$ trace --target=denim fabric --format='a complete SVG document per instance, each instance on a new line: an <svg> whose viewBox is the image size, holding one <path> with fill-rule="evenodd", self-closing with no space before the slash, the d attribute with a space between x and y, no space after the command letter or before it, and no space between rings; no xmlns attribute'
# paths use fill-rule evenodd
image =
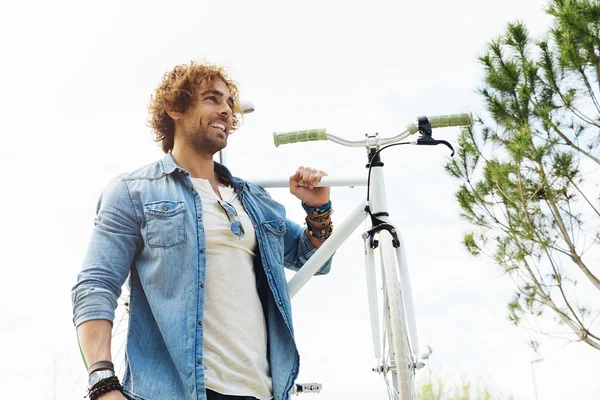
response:
<svg viewBox="0 0 600 400"><path fill-rule="evenodd" d="M72 294L75 327L88 320L103 319L112 321L122 286L127 279L131 294L129 326L125 359L124 391L128 398L139 400L166 399L206 400L203 358L203 334L204 286L206 264L205 239L202 217L202 203L191 182L189 173L176 165L171 155L167 154L163 159L138 170L118 177L107 186L99 200L95 224L85 260ZM299 355L294 341L291 308L283 266L297 271L316 250L307 238L302 227L288 220L283 206L275 201L260 187L232 176L224 166L215 162L215 171L230 180L252 221L257 237L259 251L255 260L258 287L266 317L268 336L268 352L275 399L288 399L299 369ZM330 270L330 259L318 272L323 275Z"/></svg>

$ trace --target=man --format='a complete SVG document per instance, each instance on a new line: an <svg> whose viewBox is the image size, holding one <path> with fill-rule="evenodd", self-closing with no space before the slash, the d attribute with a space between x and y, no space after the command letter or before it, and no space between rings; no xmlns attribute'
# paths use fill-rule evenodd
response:
<svg viewBox="0 0 600 400"><path fill-rule="evenodd" d="M151 124L166 156L156 163L116 178L105 190L99 200L95 225L84 264L72 293L74 320L84 360L89 369L90 400L133 399L140 400L199 399L287 399L298 373L299 357L294 341L290 303L283 266L297 270L332 233L329 188L315 187L325 172L301 166L290 178L290 192L300 199L307 214L306 229L286 219L285 209L258 186L235 177L223 166L213 161L213 155L226 146L228 137L239 125L240 108L237 87L218 66L192 64L181 65L165 75L150 103ZM114 376L110 347L112 320L121 288L127 278L130 288L130 311L123 385ZM322 274L329 272L330 261L318 271Z"/></svg>

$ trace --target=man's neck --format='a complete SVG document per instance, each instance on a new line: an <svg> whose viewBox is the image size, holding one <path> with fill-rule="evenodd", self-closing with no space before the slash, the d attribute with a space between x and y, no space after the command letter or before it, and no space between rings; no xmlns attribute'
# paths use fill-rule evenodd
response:
<svg viewBox="0 0 600 400"><path fill-rule="evenodd" d="M176 144L171 153L177 165L190 173L193 178L201 178L209 180L209 181L213 187L218 186L219 181L214 169L214 162L212 156L207 154L203 155L199 154L189 147L179 146Z"/></svg>

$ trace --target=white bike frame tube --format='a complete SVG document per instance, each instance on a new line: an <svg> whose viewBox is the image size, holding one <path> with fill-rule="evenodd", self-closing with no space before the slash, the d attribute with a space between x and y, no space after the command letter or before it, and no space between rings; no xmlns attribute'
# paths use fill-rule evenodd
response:
<svg viewBox="0 0 600 400"><path fill-rule="evenodd" d="M367 178L365 177L341 178L325 176L321 180L317 187L344 187L367 186ZM289 179L281 178L275 179L250 179L248 180L264 188L289 188Z"/></svg>
<svg viewBox="0 0 600 400"><path fill-rule="evenodd" d="M384 180L383 169L382 167L376 167L376 166L372 168L371 173L370 196L369 200L371 211L374 214L381 212L387 212L386 196Z"/></svg>
<svg viewBox="0 0 600 400"><path fill-rule="evenodd" d="M365 252L365 261L366 273L367 289L372 335L375 358L380 362L381 354L380 332L379 325L378 301L375 270L374 253L373 249L369 246L369 238L364 240Z"/></svg>
<svg viewBox="0 0 600 400"><path fill-rule="evenodd" d="M401 245L395 249L396 260L399 267L399 273L401 284L405 311L413 353L418 359L419 355L419 350L418 339L416 329L416 321L414 313L414 307L410 279L406 257L405 246L401 235L397 228L392 224L395 228Z"/></svg>
<svg viewBox="0 0 600 400"><path fill-rule="evenodd" d="M365 210L365 201L359 203L357 207L350 214L333 232L329 238L322 245L290 280L288 283L288 290L290 299L294 297L295 295L306 283L325 263L365 219L368 215Z"/></svg>
<svg viewBox="0 0 600 400"><path fill-rule="evenodd" d="M404 310L408 327L411 346L415 356L418 357L419 353L418 341L416 331L416 321L414 313L414 305L409 275L408 266L404 249L404 244L398 227L391 221L389 217L383 216L380 219L393 226L400 241L400 246L396 250L396 259L399 270L399 275L401 283ZM369 201L372 213L387 212L386 197L383 170L381 167L373 167L371 173L371 193Z"/></svg>

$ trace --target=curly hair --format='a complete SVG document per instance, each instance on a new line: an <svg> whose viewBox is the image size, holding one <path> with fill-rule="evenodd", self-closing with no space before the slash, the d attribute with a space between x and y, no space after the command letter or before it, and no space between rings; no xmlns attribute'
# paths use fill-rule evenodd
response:
<svg viewBox="0 0 600 400"><path fill-rule="evenodd" d="M213 64L198 64L191 60L190 65L183 64L177 66L171 71L164 74L161 84L157 87L148 107L150 114L149 126L155 131L155 141L161 143L161 149L166 153L173 149L175 125L173 120L168 114L165 108L182 113L186 112L196 101L195 93L200 84L206 81L210 82L214 79L220 79L226 84L234 101L232 132L239 127L239 116L242 111L239 104L239 92L237 83L227 78L226 74L223 68Z"/></svg>

